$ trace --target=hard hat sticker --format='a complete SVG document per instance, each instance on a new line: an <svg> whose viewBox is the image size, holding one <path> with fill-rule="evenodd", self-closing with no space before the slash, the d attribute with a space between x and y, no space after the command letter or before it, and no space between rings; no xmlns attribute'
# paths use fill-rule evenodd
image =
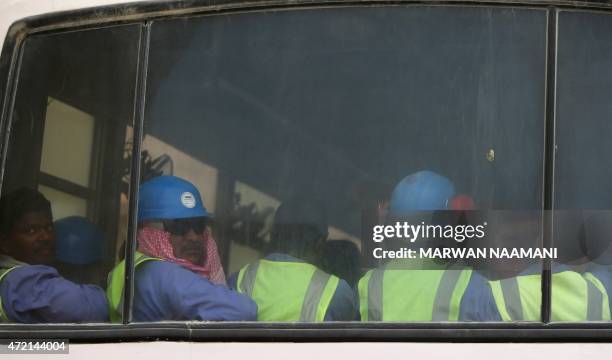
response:
<svg viewBox="0 0 612 360"><path fill-rule="evenodd" d="M185 192L181 194L181 202L185 207L190 208L194 208L196 204L196 200L194 196L191 192Z"/></svg>

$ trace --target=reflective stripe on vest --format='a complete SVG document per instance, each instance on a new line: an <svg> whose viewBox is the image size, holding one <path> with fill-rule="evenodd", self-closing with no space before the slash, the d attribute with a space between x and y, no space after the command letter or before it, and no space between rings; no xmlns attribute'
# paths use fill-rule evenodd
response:
<svg viewBox="0 0 612 360"><path fill-rule="evenodd" d="M312 265L306 263L260 260L246 266L239 272L237 281L238 291L252 298L258 304L258 321L301 321L306 322L323 321L339 282L338 277L328 274Z"/></svg>
<svg viewBox="0 0 612 360"><path fill-rule="evenodd" d="M378 268L370 271L359 281L358 288L360 303L360 312L362 321L457 321L459 317L460 302L467 288L471 274L471 270L405 270Z"/></svg>
<svg viewBox="0 0 612 360"><path fill-rule="evenodd" d="M107 299L110 307L109 311L111 322L118 323L116 322L121 322L123 313L124 286L125 278L125 261L121 261L108 275L107 284ZM147 261L154 260L160 260L162 259L147 256L137 251L134 259L135 269L141 264Z"/></svg>
<svg viewBox="0 0 612 360"><path fill-rule="evenodd" d="M0 322L11 322L11 321L5 311L3 306L1 294L0 296ZM20 266L15 266L13 267L0 269L0 283L1 283L5 276L10 272L15 269L19 267Z"/></svg>
<svg viewBox="0 0 612 360"><path fill-rule="evenodd" d="M585 279L579 273L571 271L566 271L552 274L551 321L598 321L610 319L610 312L607 295L601 283L596 279ZM541 274L535 274L516 277L490 282L494 298L499 312L503 321L541 321Z"/></svg>
<svg viewBox="0 0 612 360"><path fill-rule="evenodd" d="M608 310L610 313L610 319L612 319L612 310L610 310L609 296L605 287L601 281L593 274L589 272L583 274L584 278L592 284L602 295L602 302L608 303ZM606 311L604 308L602 319L606 317L605 316ZM591 300L594 302L597 300ZM595 318L594 314L592 317Z"/></svg>

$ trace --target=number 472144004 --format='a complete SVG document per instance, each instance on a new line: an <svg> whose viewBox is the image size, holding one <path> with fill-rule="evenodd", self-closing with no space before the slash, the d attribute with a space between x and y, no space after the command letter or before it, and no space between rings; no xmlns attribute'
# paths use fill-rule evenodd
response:
<svg viewBox="0 0 612 360"><path fill-rule="evenodd" d="M35 340L31 341L27 340L6 340L4 341L0 341L0 354L3 353L68 353L68 343L64 340Z"/></svg>

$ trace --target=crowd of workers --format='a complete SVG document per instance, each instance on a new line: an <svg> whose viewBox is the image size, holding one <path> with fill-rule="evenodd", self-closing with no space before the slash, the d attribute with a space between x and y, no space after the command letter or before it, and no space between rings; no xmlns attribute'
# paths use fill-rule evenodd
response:
<svg viewBox="0 0 612 360"><path fill-rule="evenodd" d="M270 241L272 251L260 260L250 263L226 279L210 226L211 215L206 208L198 190L188 181L172 176L160 176L142 183L139 194L137 244L132 315L136 322L172 320L314 322L323 321L539 321L541 306L541 267L526 266L510 274L482 271L475 267L450 261L435 268L405 268L398 258L356 277L343 274L343 267L324 253L335 253L328 240L328 219L323 204L312 198L294 198L285 200L276 211ZM124 260L108 274L107 284L96 284L95 270L103 252L103 235L86 219L74 217L53 221L50 203L39 191L23 188L3 195L0 201L0 321L24 323L54 323L119 322L122 318L125 271ZM608 295L612 289L612 272L605 266L582 266L558 263L552 269L552 291L551 320L556 321L610 321L610 304ZM421 171L408 176L398 183L390 197L388 212L446 210L458 203L470 203L464 198L457 198L452 182L444 176L428 171ZM359 256L356 248L337 242L340 251L351 252L353 260ZM345 266L358 267L358 261L348 261Z"/></svg>

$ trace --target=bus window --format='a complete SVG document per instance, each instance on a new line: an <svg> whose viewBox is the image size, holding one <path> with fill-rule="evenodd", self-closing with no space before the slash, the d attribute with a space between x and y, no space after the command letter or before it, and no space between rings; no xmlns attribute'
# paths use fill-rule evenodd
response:
<svg viewBox="0 0 612 360"><path fill-rule="evenodd" d="M108 272L115 264L119 241L123 241L127 230L119 216L126 213L130 167L124 161L128 130L132 124L140 26L133 25L33 36L25 40L12 120L2 188L2 234L1 238L2 269L9 272L2 278L4 314L10 322L56 322L60 323L83 322L104 322L109 320L105 291Z"/></svg>
<svg viewBox="0 0 612 360"><path fill-rule="evenodd" d="M498 294L489 283L517 275L522 271L541 271L541 262L502 269L458 263L459 269L401 269L402 259L374 258L375 243L363 233L364 219L403 209L432 212L472 204L481 210L503 210L516 213L508 218L498 217L507 235L498 237L507 246L514 246L512 228L526 228L523 244L537 245L540 217L521 216L525 212L541 210L542 203L546 44L546 13L528 9L397 6L265 12L154 21L152 25L146 101L144 150L151 158L150 167L143 170L143 184L167 175L182 178L198 189L207 211L215 215L208 224L228 285L258 304L258 321L465 321L540 320L540 304L532 301L529 316L509 319L500 315ZM342 240L348 243L345 262L361 266L349 275L333 270L325 241ZM135 321L177 320L176 315L140 313L134 308ZM174 227L157 226L164 234ZM155 166L164 162L173 166Z"/></svg>
<svg viewBox="0 0 612 360"><path fill-rule="evenodd" d="M612 73L610 69L612 50L609 35L612 28L610 15L574 12L560 12L559 17L559 29L556 122L556 149L554 207L554 246L558 247L562 256L553 268L552 297L552 321L581 321L610 320L609 294L612 289L612 259L610 247L610 226L612 218L612 193L608 187L612 178L612 165L609 160L612 146L609 140L612 129L609 119L612 114L609 98L612 93ZM576 294L585 294L591 301L587 304L576 303ZM570 318L559 318L560 308L572 308L567 313ZM581 275L582 279L576 276L568 276L569 269Z"/></svg>

